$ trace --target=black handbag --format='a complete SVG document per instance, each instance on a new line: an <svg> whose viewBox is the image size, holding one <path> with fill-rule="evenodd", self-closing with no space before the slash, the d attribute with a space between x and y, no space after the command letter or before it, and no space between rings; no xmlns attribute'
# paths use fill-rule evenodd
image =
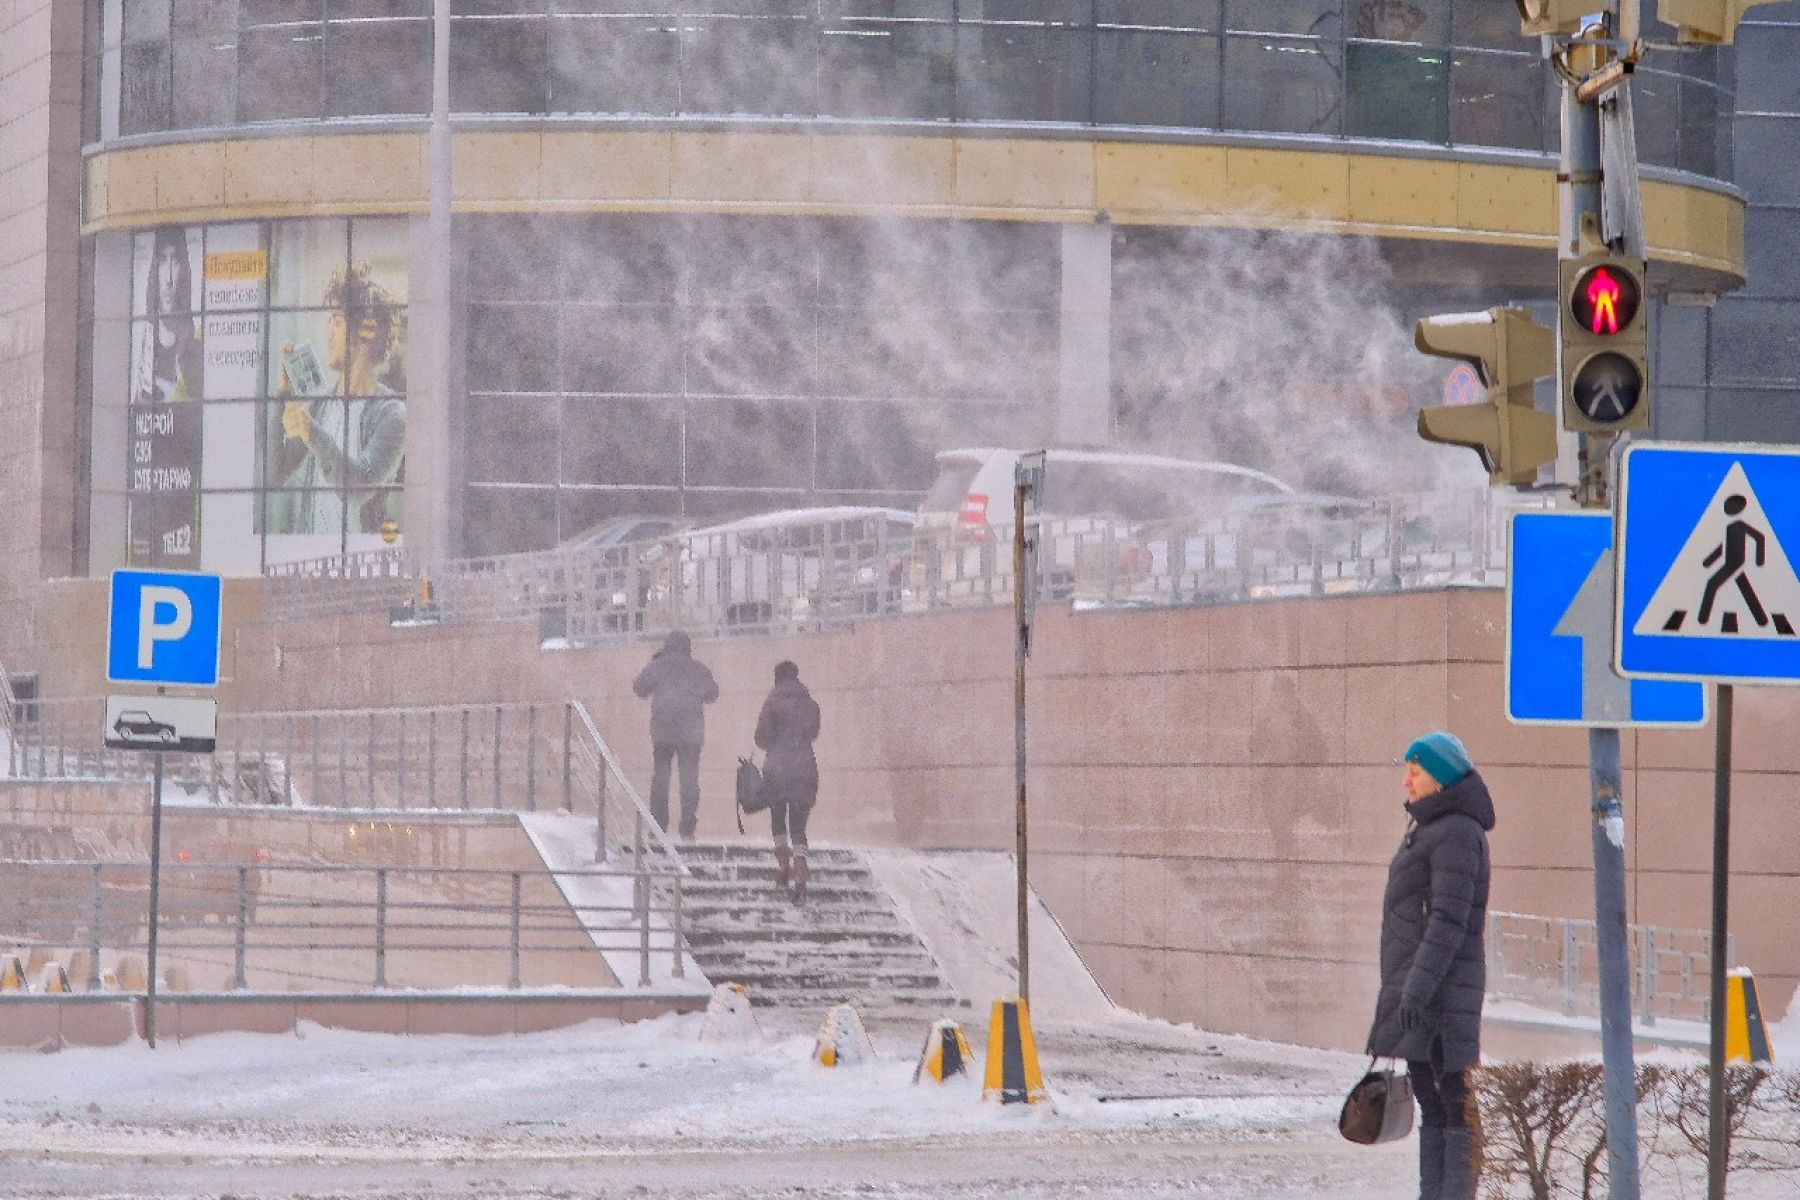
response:
<svg viewBox="0 0 1800 1200"><path fill-rule="evenodd" d="M736 804L738 812L737 822L740 833L744 833L743 816L746 812L752 814L766 810L771 802L763 775L753 760L740 756L736 779Z"/></svg>
<svg viewBox="0 0 1800 1200"><path fill-rule="evenodd" d="M1339 1129L1342 1136L1351 1142L1364 1145L1382 1144L1404 1138L1411 1132L1413 1124L1413 1089L1409 1075L1388 1068L1377 1070L1372 1057L1369 1070L1350 1091L1340 1112Z"/></svg>

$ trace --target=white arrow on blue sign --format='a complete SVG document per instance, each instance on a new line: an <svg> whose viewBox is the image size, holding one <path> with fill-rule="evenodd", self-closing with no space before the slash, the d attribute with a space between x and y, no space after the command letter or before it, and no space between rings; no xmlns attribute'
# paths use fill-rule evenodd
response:
<svg viewBox="0 0 1800 1200"><path fill-rule="evenodd" d="M1800 448L1652 443L1628 446L1621 460L1619 494L1620 584L1618 593L1616 663L1622 675L1651 679L1683 678L1722 683L1800 683L1800 580L1794 565L1800 558Z"/></svg>
<svg viewBox="0 0 1800 1200"><path fill-rule="evenodd" d="M211 687L219 681L222 579L216 575L166 571L115 570L111 577L108 626L107 675L108 682Z"/></svg>
<svg viewBox="0 0 1800 1200"><path fill-rule="evenodd" d="M1707 722L1706 688L1700 684L1627 680L1614 673L1611 663L1614 571L1612 515L1603 512L1526 512L1512 515L1507 590L1506 705L1507 718L1517 724L1598 727L1691 728Z"/></svg>

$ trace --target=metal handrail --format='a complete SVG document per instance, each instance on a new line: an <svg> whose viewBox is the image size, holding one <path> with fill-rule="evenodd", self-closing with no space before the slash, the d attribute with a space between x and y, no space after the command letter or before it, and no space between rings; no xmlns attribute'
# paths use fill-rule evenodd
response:
<svg viewBox="0 0 1800 1200"><path fill-rule="evenodd" d="M567 548L424 565L405 552L393 549L270 567L264 578L268 613L293 620L387 607L403 615L430 577L431 619L445 621L539 620L541 636L577 643L673 630L723 633L826 628L899 613L1011 603L1011 555L997 552L996 538L1008 532L959 524L931 525L902 534L873 519L862 531L815 530L807 543L785 544L778 534L674 535L662 539L597 549ZM1187 519L1148 522L1096 517L1046 519L1040 526L1039 567L1044 595L1083 607L1151 607L1279 597L1453 586L1496 586L1504 579L1508 513L1551 506L1544 495L1501 495L1487 490L1359 501L1281 499Z"/></svg>
<svg viewBox="0 0 1800 1200"><path fill-rule="evenodd" d="M1564 1016L1599 1015L1596 928L1593 919L1552 917L1508 912L1489 912L1486 930L1489 995L1528 1003L1551 1005ZM1711 937L1709 932L1632 924L1627 927L1632 981L1632 1010L1638 1020L1652 1026L1659 1016L1706 1021L1710 1002L1708 989ZM1735 937L1728 936L1725 949L1727 966L1736 962Z"/></svg>
<svg viewBox="0 0 1800 1200"><path fill-rule="evenodd" d="M680 924L681 876L640 861L632 869L580 868L567 870L454 867L185 862L165 865L158 942L165 960L230 970L229 989L246 989L252 967L331 986L386 988L391 957L412 952L459 955L505 954L508 988L519 988L527 958L618 954L637 958L639 987L651 984L653 959L667 954L672 978L684 978L687 953ZM103 955L119 963L147 945L147 862L64 860L0 860L0 870L15 886L0 889L0 950L13 953L72 951L70 973L85 961L86 977L70 979L76 990L99 990L104 986ZM624 903L570 900L564 887L570 880L616 879ZM365 980L328 964L327 955L358 955L370 972ZM258 956L293 956L295 961L257 963ZM442 986L466 986L472 971Z"/></svg>
<svg viewBox="0 0 1800 1200"><path fill-rule="evenodd" d="M568 701L220 713L217 751L211 755L166 755L165 779L184 796L199 794L209 803L379 812L400 811L508 812L575 811L593 803L597 821L597 850L603 861L645 858L681 875L688 871L679 854L657 823L584 703ZM151 774L151 757L139 751L110 750L102 746L103 700L95 696L40 701L15 742L13 776L37 780L140 780Z"/></svg>

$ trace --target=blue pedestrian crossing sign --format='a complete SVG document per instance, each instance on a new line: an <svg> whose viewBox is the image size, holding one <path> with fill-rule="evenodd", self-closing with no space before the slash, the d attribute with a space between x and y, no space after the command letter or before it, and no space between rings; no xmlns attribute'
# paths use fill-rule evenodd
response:
<svg viewBox="0 0 1800 1200"><path fill-rule="evenodd" d="M165 571L115 570L111 577L108 626L107 675L108 682L213 687L219 680L222 582L218 575Z"/></svg>
<svg viewBox="0 0 1800 1200"><path fill-rule="evenodd" d="M1763 446L1679 445L1662 443L1628 446L1621 461L1619 493L1620 576L1618 593L1616 665L1621 673L1636 678L1681 678L1723 683L1800 683L1800 581L1790 549L1800 554L1800 450Z"/></svg>
<svg viewBox="0 0 1800 1200"><path fill-rule="evenodd" d="M1701 684L1624 679L1612 670L1614 559L1612 515L1605 512L1515 512L1510 525L1505 657L1506 715L1515 724L1624 728L1688 728L1707 722L1706 690Z"/></svg>

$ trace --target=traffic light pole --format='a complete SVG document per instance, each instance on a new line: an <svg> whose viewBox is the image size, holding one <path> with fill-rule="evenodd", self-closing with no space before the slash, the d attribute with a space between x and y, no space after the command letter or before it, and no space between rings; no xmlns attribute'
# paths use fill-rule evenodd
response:
<svg viewBox="0 0 1800 1200"><path fill-rule="evenodd" d="M1636 1083L1627 934L1620 736L1617 728L1592 728L1589 737L1596 931L1606 1116L1609 1194L1612 1200L1638 1200L1640 1193ZM1579 100L1575 82L1565 75L1562 86L1562 223L1559 257L1577 256L1583 222L1602 223L1603 189L1600 100ZM1581 474L1577 493L1582 507L1607 509L1611 504L1612 434L1589 434L1582 437ZM1559 322L1569 322L1572 316L1559 298ZM1627 204L1635 216L1637 196L1631 195ZM1620 0L1619 8L1630 9L1636 0ZM1641 222L1628 220L1626 224L1641 228Z"/></svg>

